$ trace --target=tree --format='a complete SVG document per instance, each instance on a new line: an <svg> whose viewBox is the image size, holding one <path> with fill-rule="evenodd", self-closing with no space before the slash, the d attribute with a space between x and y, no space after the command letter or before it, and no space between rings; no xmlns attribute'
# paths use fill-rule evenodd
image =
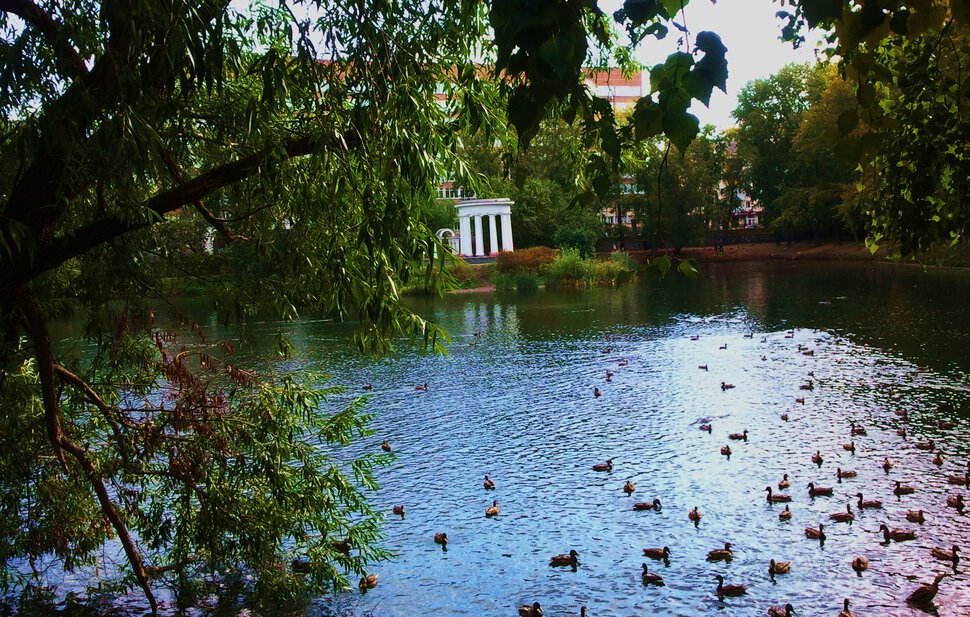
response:
<svg viewBox="0 0 970 617"><path fill-rule="evenodd" d="M398 286L430 274L434 240L424 221L438 180L457 167L455 137L490 123L501 106L524 144L533 139L546 112L557 110L601 149L606 168L619 158L620 143L608 101L592 96L581 82L583 66L610 54L610 21L595 4L576 0L461 2L364 0L318 11L315 1L237 7L225 0L196 3L0 0L3 70L0 80L0 191L0 402L3 565L50 556L67 569L94 565L110 537L121 544L128 564L120 584L140 587L154 613L156 579L167 576L186 595L215 571L253 574L248 591L258 599L346 585L346 571L359 572L381 553L372 547L378 524L363 495L380 460L367 456L345 468L334 464L333 449L368 434L359 402L330 417L320 416L320 391L309 376L289 375L279 366L245 367L233 358L233 341L212 341L197 324L157 320L145 300L163 301L173 279L206 280L227 320L269 306L287 318L311 309L362 322L356 341L363 349L386 350L389 334L404 332L439 345L439 330L399 304ZM684 145L693 135L689 102L725 85L725 51L715 34L698 33L695 53L679 52L658 68L655 90L637 118L640 138L664 133ZM627 4L614 20L640 35L659 34L686 1ZM94 353L77 358L50 338L49 321L72 308L85 311ZM213 256L201 250L210 232L230 248ZM305 575L280 566L296 554L307 559ZM28 584L6 566L3 582L16 589ZM472 61L492 53L489 72Z"/></svg>
<svg viewBox="0 0 970 617"><path fill-rule="evenodd" d="M970 214L968 209L967 165L964 154L970 133L966 118L967 95L962 69L967 63L966 36L970 18L970 6L957 0L903 2L899 0L881 2L788 0L780 16L788 19L783 34L797 44L804 29L813 28L829 31L830 55L839 57L841 70L855 84L857 105L867 117L852 110L845 111L837 123L844 139L838 150L851 164L864 164L863 191L856 200L865 210L870 225L867 241L873 250L886 241L900 254L915 257L940 244L952 247L965 242ZM868 131L855 132L860 119L868 120Z"/></svg>
<svg viewBox="0 0 970 617"><path fill-rule="evenodd" d="M784 190L799 172L799 168L793 157L794 143L805 111L820 99L824 84L821 68L805 65L791 64L781 69L776 75L750 82L739 93L738 106L733 113L739 124L737 135L737 156L741 159L743 167L742 173L748 193L764 207L763 219L767 225L782 212L778 201Z"/></svg>

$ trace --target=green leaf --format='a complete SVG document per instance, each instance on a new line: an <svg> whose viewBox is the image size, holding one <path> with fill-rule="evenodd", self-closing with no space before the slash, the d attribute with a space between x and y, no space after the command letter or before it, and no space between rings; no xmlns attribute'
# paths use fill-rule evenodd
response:
<svg viewBox="0 0 970 617"><path fill-rule="evenodd" d="M668 111L664 114L663 121L664 133L667 137L681 152L685 152L690 143L696 136L699 131L699 121L697 117L687 112L674 112Z"/></svg>
<svg viewBox="0 0 970 617"><path fill-rule="evenodd" d="M695 278L699 276L700 272L699 263L694 258L690 258L681 261L678 265L678 271L683 275L690 278Z"/></svg>
<svg viewBox="0 0 970 617"><path fill-rule="evenodd" d="M858 126L859 118L858 113L853 108L842 112L839 116L837 123L840 134L847 135L853 131Z"/></svg>

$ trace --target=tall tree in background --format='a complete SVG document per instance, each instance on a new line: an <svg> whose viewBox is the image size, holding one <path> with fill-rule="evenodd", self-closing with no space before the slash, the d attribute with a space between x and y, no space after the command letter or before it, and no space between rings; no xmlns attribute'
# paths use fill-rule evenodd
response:
<svg viewBox="0 0 970 617"><path fill-rule="evenodd" d="M888 0L883 2L786 0L779 15L787 19L783 35L798 44L805 29L812 28L830 32L828 53L839 58L841 69L854 85L858 106L866 116L850 109L842 114L837 125L844 139L838 150L851 164L862 163L864 189L857 201L865 210L869 225L868 242L873 249L887 243L902 255L917 256L940 244L951 247L966 242L970 215L970 187L966 181L970 170L965 153L970 145L970 126L967 119L968 83L964 76L969 56L966 44L970 18L970 6L963 0ZM867 131L856 132L860 119L868 122Z"/></svg>
<svg viewBox="0 0 970 617"><path fill-rule="evenodd" d="M819 68L807 65L791 64L781 69L777 74L750 82L738 94L738 106L733 113L738 122L737 155L743 162L743 175L748 193L764 207L763 222L768 225L782 212L778 200L788 184L792 182L799 169L793 156L794 144L805 111L820 99L824 86L823 70Z"/></svg>

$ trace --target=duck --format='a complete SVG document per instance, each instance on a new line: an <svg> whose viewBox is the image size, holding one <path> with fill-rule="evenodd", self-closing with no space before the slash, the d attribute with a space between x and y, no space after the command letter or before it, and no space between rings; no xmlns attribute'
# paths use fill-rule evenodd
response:
<svg viewBox="0 0 970 617"><path fill-rule="evenodd" d="M869 566L869 561L866 557L862 556L858 556L852 559L851 564L852 569L860 576L862 572L867 570Z"/></svg>
<svg viewBox="0 0 970 617"><path fill-rule="evenodd" d="M698 365L698 369L708 371L709 369L707 364L703 364L705 365Z"/></svg>
<svg viewBox="0 0 970 617"><path fill-rule="evenodd" d="M660 499L656 498L651 502L638 502L634 503L633 508L635 510L652 510L661 511L661 504Z"/></svg>
<svg viewBox="0 0 970 617"><path fill-rule="evenodd" d="M493 490L497 487L495 483L486 473L483 484L485 490Z"/></svg>
<svg viewBox="0 0 970 617"><path fill-rule="evenodd" d="M850 522L854 521L855 517L854 513L851 510L851 505L847 504L845 512L838 512L830 514L829 518L837 522Z"/></svg>
<svg viewBox="0 0 970 617"><path fill-rule="evenodd" d="M364 384L362 387L363 390L368 391L372 391L373 389L373 385L368 383L369 384Z"/></svg>
<svg viewBox="0 0 970 617"><path fill-rule="evenodd" d="M730 446L726 445L721 447L720 452L721 454L729 457L732 453Z"/></svg>
<svg viewBox="0 0 970 617"><path fill-rule="evenodd" d="M543 617L543 611L539 602L535 602L531 605L521 605L518 610L520 617Z"/></svg>
<svg viewBox="0 0 970 617"><path fill-rule="evenodd" d="M780 607L772 605L768 608L767 612L770 617L789 617L795 613L794 609L792 604L788 603L784 607Z"/></svg>
<svg viewBox="0 0 970 617"><path fill-rule="evenodd" d="M723 392L723 390L725 390L732 389L736 387L734 384L726 383L722 381L720 386Z"/></svg>
<svg viewBox="0 0 970 617"><path fill-rule="evenodd" d="M910 522L918 523L922 524L925 522L925 518L923 510L910 510L906 512L906 519Z"/></svg>
<svg viewBox="0 0 970 617"><path fill-rule="evenodd" d="M894 466L894 464L886 457L883 462L882 467L887 474Z"/></svg>
<svg viewBox="0 0 970 617"><path fill-rule="evenodd" d="M693 335L689 337L691 341L698 341L699 339L699 335Z"/></svg>
<svg viewBox="0 0 970 617"><path fill-rule="evenodd" d="M695 523L695 525L702 519L702 515L696 506L689 512L689 519Z"/></svg>
<svg viewBox="0 0 970 617"><path fill-rule="evenodd" d="M885 524L881 524L879 530L883 532L885 544L891 541L898 542L912 540L916 538L916 532L911 530L895 529L890 530Z"/></svg>
<svg viewBox="0 0 970 617"><path fill-rule="evenodd" d="M833 493L833 489L830 487L816 487L814 483L810 482L807 486L808 488L808 492L810 497L825 496L831 496Z"/></svg>
<svg viewBox="0 0 970 617"><path fill-rule="evenodd" d="M966 486L970 487L970 470L962 476L949 476L947 480L949 484L953 485L962 486Z"/></svg>
<svg viewBox="0 0 970 617"><path fill-rule="evenodd" d="M790 502L792 499L790 495L782 494L773 494L770 486L768 486L763 490L767 491L766 500L770 503Z"/></svg>
<svg viewBox="0 0 970 617"><path fill-rule="evenodd" d="M310 562L302 559L293 559L290 565L291 569L295 573L309 573L311 570L311 566Z"/></svg>
<svg viewBox="0 0 970 617"><path fill-rule="evenodd" d="M426 392L430 389L427 383L425 383L417 386L416 385L414 389L417 391Z"/></svg>
<svg viewBox="0 0 970 617"><path fill-rule="evenodd" d="M802 351L802 355L807 356L814 356L815 352L815 350L805 350L807 351Z"/></svg>
<svg viewBox="0 0 970 617"><path fill-rule="evenodd" d="M897 435L903 438L905 440L908 434L906 427L902 427L902 428L896 430Z"/></svg>
<svg viewBox="0 0 970 617"><path fill-rule="evenodd" d="M402 517L404 517L405 513L405 506L403 505L395 505L397 506L393 506L392 510L393 514L398 515Z"/></svg>
<svg viewBox="0 0 970 617"><path fill-rule="evenodd" d="M500 515L500 508L497 500L493 500L493 505L485 510L485 516L490 518Z"/></svg>
<svg viewBox="0 0 970 617"><path fill-rule="evenodd" d="M928 451L933 451L935 448L935 443L933 440L929 440L925 442L919 442L914 445L918 449Z"/></svg>
<svg viewBox="0 0 970 617"><path fill-rule="evenodd" d="M810 539L816 539L824 541L826 537L824 530L824 525L820 523L818 529L813 528L809 527L804 530L806 537Z"/></svg>
<svg viewBox="0 0 970 617"><path fill-rule="evenodd" d="M850 434L854 436L863 436L867 434L866 430L862 425L857 425L853 422L850 422Z"/></svg>
<svg viewBox="0 0 970 617"><path fill-rule="evenodd" d="M902 485L900 481L895 481L896 487L894 488L893 493L898 496L912 494L915 492L915 488L911 486L906 485Z"/></svg>
<svg viewBox="0 0 970 617"><path fill-rule="evenodd" d="M933 463L934 464L938 466L942 466L944 462L944 461L942 453L943 452L937 451L932 461Z"/></svg>
<svg viewBox="0 0 970 617"><path fill-rule="evenodd" d="M789 421L789 414L785 413L780 415L780 419L785 422Z"/></svg>
<svg viewBox="0 0 970 617"><path fill-rule="evenodd" d="M360 580L358 586L361 593L366 593L367 589L372 589L376 587L378 583L378 574L365 574Z"/></svg>
<svg viewBox="0 0 970 617"><path fill-rule="evenodd" d="M822 455L818 449L814 455L812 455L812 462L816 464L820 467L822 464L824 460Z"/></svg>
<svg viewBox="0 0 970 617"><path fill-rule="evenodd" d="M862 492L855 494L858 499L857 506L860 510L865 509L878 509L882 508L882 501L876 500L864 500Z"/></svg>
<svg viewBox="0 0 970 617"><path fill-rule="evenodd" d="M962 514L965 508L965 503L963 494L959 494L955 496L947 496L947 506L957 509L958 513Z"/></svg>
<svg viewBox="0 0 970 617"><path fill-rule="evenodd" d="M352 547L352 544L350 538L346 538L338 541L333 541L331 545L336 551L345 554L349 554Z"/></svg>
<svg viewBox="0 0 970 617"><path fill-rule="evenodd" d="M593 393L594 397L600 397L602 394L601 390L597 387L594 387L594 391Z"/></svg>
<svg viewBox="0 0 970 617"><path fill-rule="evenodd" d="M754 338L753 337L753 333L747 333L743 335L743 338L750 339Z"/></svg>
<svg viewBox="0 0 970 617"><path fill-rule="evenodd" d="M607 472L612 471L613 467L612 459L608 459L605 463L594 464L591 469L595 471Z"/></svg>
<svg viewBox="0 0 970 617"><path fill-rule="evenodd" d="M907 410L903 409L896 409L893 413L897 416L902 418L905 419L909 416Z"/></svg>
<svg viewBox="0 0 970 617"><path fill-rule="evenodd" d="M748 436L748 432L746 429L741 433L735 433L729 434L729 439L736 440L742 440L747 441Z"/></svg>
<svg viewBox="0 0 970 617"><path fill-rule="evenodd" d="M952 562L953 567L955 568L960 560L957 553L961 551L957 545L953 545L951 550L947 550L942 548L932 548L930 552L933 557L940 560Z"/></svg>
<svg viewBox="0 0 970 617"><path fill-rule="evenodd" d="M574 567L578 565L578 559L579 553L573 549L567 554L561 554L551 557L549 561L550 565L555 567L568 566Z"/></svg>
<svg viewBox="0 0 970 617"><path fill-rule="evenodd" d="M849 605L850 607L850 602L848 598L844 598L843 610L839 613L838 617L856 617L854 612L850 610Z"/></svg>
<svg viewBox="0 0 970 617"><path fill-rule="evenodd" d="M777 562L772 558L769 563L769 574L773 576L777 574L786 574L790 572L791 561Z"/></svg>
<svg viewBox="0 0 970 617"><path fill-rule="evenodd" d="M606 371L606 381L610 382L611 381L613 376L614 376L614 372L608 369Z"/></svg>
<svg viewBox="0 0 970 617"><path fill-rule="evenodd" d="M810 391L814 389L814 385L812 380L806 380L806 382L800 385L798 389L803 390Z"/></svg>
<svg viewBox="0 0 970 617"><path fill-rule="evenodd" d="M783 474L783 478L778 484L778 489L783 490L790 488L791 484L787 473Z"/></svg>
<svg viewBox="0 0 970 617"><path fill-rule="evenodd" d="M957 426L957 423L953 421L948 421L940 420L938 423L938 428L941 429L946 430L954 428Z"/></svg>
<svg viewBox="0 0 970 617"><path fill-rule="evenodd" d="M712 431L712 425L710 424L702 424L698 427L701 431L705 431L711 433Z"/></svg>
<svg viewBox="0 0 970 617"><path fill-rule="evenodd" d="M779 520L791 520L792 514L788 505L786 505L784 510L779 513Z"/></svg>
<svg viewBox="0 0 970 617"><path fill-rule="evenodd" d="M635 492L635 484L631 480L627 480L627 481L623 487L623 490L628 496Z"/></svg>
<svg viewBox="0 0 970 617"><path fill-rule="evenodd" d="M648 572L648 564L643 563L641 576L644 585L649 585L664 586L665 584L662 578L659 574Z"/></svg>
<svg viewBox="0 0 970 617"><path fill-rule="evenodd" d="M853 478L858 475L856 471L850 471L848 470L844 471L840 469L842 468L837 468L837 477L840 481L844 478Z"/></svg>
<svg viewBox="0 0 970 617"><path fill-rule="evenodd" d="M618 361L618 366L620 367L624 367L628 365L629 363L629 361L625 359L622 359Z"/></svg>
<svg viewBox="0 0 970 617"><path fill-rule="evenodd" d="M384 452L391 452L392 448L388 441L386 439L382 441L381 448Z"/></svg>
<svg viewBox="0 0 970 617"><path fill-rule="evenodd" d="M726 542L723 549L715 549L708 552L707 557L707 561L729 561L733 560L732 543Z"/></svg>
<svg viewBox="0 0 970 617"><path fill-rule="evenodd" d="M747 590L746 586L741 584L736 584L724 585L722 575L716 575L714 579L718 580L718 586L716 592L718 596L738 596L745 595Z"/></svg>
<svg viewBox="0 0 970 617"><path fill-rule="evenodd" d="M855 453L856 448L854 442L855 441L851 441L848 443L843 444L843 449L852 453Z"/></svg>
<svg viewBox="0 0 970 617"><path fill-rule="evenodd" d="M947 576L944 572L936 575L932 584L924 584L911 593L906 602L918 605L925 605L931 603L938 591L939 585L943 578Z"/></svg>
<svg viewBox="0 0 970 617"><path fill-rule="evenodd" d="M805 403L805 398L803 397L794 398L796 403L804 405Z"/></svg>
<svg viewBox="0 0 970 617"><path fill-rule="evenodd" d="M644 548L643 551L644 556L654 559L661 560L669 560L670 549L666 546L660 548Z"/></svg>
<svg viewBox="0 0 970 617"><path fill-rule="evenodd" d="M447 536L446 532L436 532L434 536L434 542L443 546L447 545L449 540Z"/></svg>
<svg viewBox="0 0 970 617"><path fill-rule="evenodd" d="M726 350L727 348L727 344L725 343L719 347L719 350Z"/></svg>

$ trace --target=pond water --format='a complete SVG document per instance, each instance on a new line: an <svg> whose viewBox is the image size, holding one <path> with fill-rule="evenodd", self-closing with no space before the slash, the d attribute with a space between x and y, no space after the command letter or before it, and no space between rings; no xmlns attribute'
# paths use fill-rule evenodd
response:
<svg viewBox="0 0 970 617"><path fill-rule="evenodd" d="M369 384L376 435L347 454L376 450L384 438L393 445L396 461L378 472L382 489L371 498L387 515L384 546L397 556L372 568L381 582L365 595L349 592L314 603L314 615L515 615L519 605L540 602L546 615L578 615L585 605L591 615L765 615L768 605L791 603L799 615L836 615L849 597L858 616L924 614L906 605L905 596L939 572L947 572L935 604L940 616L970 615L970 577L962 560L956 569L930 556L930 549L958 544L970 552L970 513L947 507L947 497L969 492L946 479L965 473L970 457L970 273L897 266L785 263L706 266L700 279L673 278L616 289L463 294L416 305L423 315L442 324L453 336L450 356L436 356L403 345L396 356L377 360L356 355L349 345L350 326L314 320L287 326L304 368L329 371L348 391L330 402L337 409ZM884 502L883 509L857 511L851 525L828 520L861 493ZM776 487L786 472L791 480L791 521L778 519L784 505L768 504L764 487ZM714 575L749 586L745 596L718 600ZM882 545L879 524L917 531L913 541ZM580 554L577 569L549 567L549 557L574 549ZM640 572L644 561L667 582L663 587L643 586ZM670 564L643 558L643 547L670 547ZM708 562L708 551L733 543L732 562ZM790 574L768 577L770 559L792 562ZM943 454L942 466L915 444L932 439ZM867 556L871 567L859 578L849 566L853 556ZM804 528L826 524L825 545L805 537ZM832 497L809 498L808 482L834 488ZM661 499L662 511L634 511L633 502ZM892 493L896 479L917 489L897 499ZM909 523L905 513L924 509L925 524ZM594 472L591 465L613 459L612 473ZM442 530L451 539L445 552L432 538ZM489 519L483 513L497 499L502 513ZM857 477L837 481L836 468L858 472ZM729 441L728 434L747 429L748 441ZM850 436L850 422L866 427L867 435ZM694 506L704 515L696 527L687 517ZM282 326L266 322L255 329L268 335ZM494 492L482 489L485 473L498 484ZM398 503L407 507L403 518L390 514ZM628 479L637 486L629 498L622 489ZM888 474L881 468L885 456L896 464ZM940 429L939 420L956 421L955 429ZM825 457L821 467L811 461L817 449ZM724 457L719 450L730 442L734 454ZM855 453L842 447L854 439Z"/></svg>
<svg viewBox="0 0 970 617"><path fill-rule="evenodd" d="M457 295L418 306L426 316L444 325L454 337L450 355L444 357L404 350L397 357L373 361L351 354L345 325L302 323L294 335L307 367L332 370L354 397L370 382L377 435L361 448L377 448L383 438L393 444L397 462L380 472L381 490L373 499L387 513L385 545L397 558L373 567L381 583L365 595L347 593L317 606L323 615L514 615L519 605L540 601L546 615L576 615L587 605L590 615L765 615L768 605L791 603L799 615L836 615L849 597L858 615L921 615L904 602L909 593L938 572L947 572L935 604L940 615L970 615L970 585L963 561L954 569L930 556L930 548L970 544L970 513L947 507L947 497L968 492L946 480L965 472L970 458L970 309L970 274L883 265L801 264L707 266L700 280L671 279L610 290ZM852 524L829 521L829 514L843 510L858 492L884 502L883 509L858 511ZM785 506L768 504L764 487L776 485L786 472L792 481L791 521L778 519ZM718 600L714 575L748 586L747 596ZM882 545L879 524L917 531L913 541ZM574 549L580 554L577 569L549 567L549 557ZM707 552L731 541L735 558L730 563L706 561ZM666 580L665 587L643 586L640 572L643 561ZM670 547L670 565L643 558L643 547ZM943 454L942 466L915 444L932 439ZM790 573L769 578L770 559L792 562ZM808 482L835 488L833 497L809 498ZM806 539L804 528L826 524L827 542ZM854 556L867 556L871 567L859 578L849 566ZM633 502L661 499L662 511L633 511ZM896 479L917 489L914 495L893 496ZM925 524L907 522L906 510L924 509ZM613 472L597 474L590 465L613 459ZM483 514L496 498L502 514L488 520ZM438 531L448 532L447 552L432 541ZM704 516L696 528L687 518L695 505ZM728 434L747 429L748 441L729 441ZM866 428L867 435L849 435L852 421ZM483 490L484 473L498 484L495 491ZM407 506L404 519L389 513L398 503ZM837 467L859 475L838 482ZM637 487L631 498L622 489L628 479ZM939 429L939 420L956 421L955 429ZM896 464L888 474L881 467L886 456ZM811 461L817 449L825 459L820 467ZM724 457L719 449L730 443L734 454ZM854 454L842 445L854 440Z"/></svg>

